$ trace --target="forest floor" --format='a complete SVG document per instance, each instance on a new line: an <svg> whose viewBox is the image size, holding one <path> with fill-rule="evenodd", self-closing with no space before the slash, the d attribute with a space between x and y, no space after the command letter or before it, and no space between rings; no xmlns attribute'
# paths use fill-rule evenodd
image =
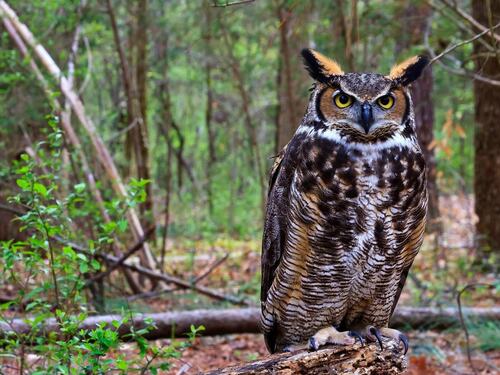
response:
<svg viewBox="0 0 500 375"><path fill-rule="evenodd" d="M420 252L416 259L400 300L400 305L415 306L456 307L457 293L467 285L482 283L491 284L498 282L497 275L476 273L471 266L474 255L474 226L473 201L467 196L441 197L442 231L440 236L428 235ZM213 241L201 240L168 240L168 272L188 279L210 272L199 284L227 293L244 297L257 306L260 287L260 243L256 240L236 240L228 238L219 238ZM458 327L442 331L434 331L431 326L433 322L429 322L429 326L417 331L406 332L410 339L409 374L475 374L468 359L465 333ZM168 374L195 374L209 370L255 360L268 354L261 336L253 333L211 337L197 337L193 344L182 352L180 358L171 361L172 367ZM184 310L232 307L228 303L216 302L189 291L176 291L145 299L125 298L111 289L107 301L107 311L119 311L123 307L142 312L161 312L173 310ZM467 320L467 325L470 336L470 346L472 361L477 374L500 374L500 324L496 322L476 322ZM472 288L462 295L461 301L463 306L486 307L500 305L500 295L485 288ZM131 358L137 356L137 346L132 343L122 343L117 350ZM151 345L164 346L169 344L171 340L158 340Z"/></svg>

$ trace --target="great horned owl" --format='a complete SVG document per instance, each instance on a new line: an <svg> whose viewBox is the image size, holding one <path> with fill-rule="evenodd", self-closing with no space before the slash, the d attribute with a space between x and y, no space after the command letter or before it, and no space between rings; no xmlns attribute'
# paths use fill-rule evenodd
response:
<svg viewBox="0 0 500 375"><path fill-rule="evenodd" d="M382 336L402 340L406 354L409 342L404 334L387 326L397 303L411 265L421 245L425 226L427 202L425 161L416 139L413 108L408 85L419 77L428 62L427 57L415 56L394 67L388 75L369 73L344 73L336 62L315 51L307 49L302 51L307 70L315 81L307 111L295 135L278 156L271 172L262 252L261 321L268 349L273 352L306 346L314 350L327 343L354 344L355 338L381 341Z"/></svg>

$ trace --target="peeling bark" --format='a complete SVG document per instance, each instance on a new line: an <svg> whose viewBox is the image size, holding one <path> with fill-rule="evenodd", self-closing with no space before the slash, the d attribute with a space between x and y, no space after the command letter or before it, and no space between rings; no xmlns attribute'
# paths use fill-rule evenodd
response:
<svg viewBox="0 0 500 375"><path fill-rule="evenodd" d="M401 374L408 366L408 360L401 350L397 348L394 341L384 343L383 351L375 344L362 346L358 344L351 346L333 346L313 352L304 351L271 355L263 359L251 363L208 372L207 375L224 374L281 374L285 375L300 374L316 375L325 374Z"/></svg>

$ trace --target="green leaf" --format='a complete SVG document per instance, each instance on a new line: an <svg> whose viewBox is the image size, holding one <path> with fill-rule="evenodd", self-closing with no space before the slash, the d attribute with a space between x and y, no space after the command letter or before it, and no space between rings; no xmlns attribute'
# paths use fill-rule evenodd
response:
<svg viewBox="0 0 500 375"><path fill-rule="evenodd" d="M69 246L65 246L64 248L63 246L63 253L71 259L76 259L76 254L74 250Z"/></svg>
<svg viewBox="0 0 500 375"><path fill-rule="evenodd" d="M42 184L36 181L33 187L34 191L39 194L43 196L43 197L47 197L47 191L46 187Z"/></svg>
<svg viewBox="0 0 500 375"><path fill-rule="evenodd" d="M125 219L119 219L117 223L119 229L122 233L126 231L128 226L128 221Z"/></svg>
<svg viewBox="0 0 500 375"><path fill-rule="evenodd" d="M83 193L85 191L86 185L85 183L79 183L74 186L75 192L79 194Z"/></svg>
<svg viewBox="0 0 500 375"><path fill-rule="evenodd" d="M89 271L89 267L87 263L86 262L82 262L81 264L80 262L79 269L81 273L87 273Z"/></svg>
<svg viewBox="0 0 500 375"><path fill-rule="evenodd" d="M124 371L128 370L128 362L125 360L120 358L116 360L116 365L118 369Z"/></svg>
<svg viewBox="0 0 500 375"><path fill-rule="evenodd" d="M23 191L30 191L31 189L31 183L28 181L24 179L18 179L17 178L16 183Z"/></svg>

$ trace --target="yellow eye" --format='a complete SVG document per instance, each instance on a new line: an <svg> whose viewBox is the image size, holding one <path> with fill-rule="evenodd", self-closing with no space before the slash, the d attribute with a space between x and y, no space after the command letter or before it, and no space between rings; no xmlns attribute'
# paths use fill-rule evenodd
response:
<svg viewBox="0 0 500 375"><path fill-rule="evenodd" d="M381 107L384 109L390 109L394 104L394 98L390 95L385 95L381 97L377 100L377 101L380 107Z"/></svg>
<svg viewBox="0 0 500 375"><path fill-rule="evenodd" d="M344 93L338 93L334 98L334 102L337 107L342 108L346 108L350 106L353 102L353 101L352 97Z"/></svg>

